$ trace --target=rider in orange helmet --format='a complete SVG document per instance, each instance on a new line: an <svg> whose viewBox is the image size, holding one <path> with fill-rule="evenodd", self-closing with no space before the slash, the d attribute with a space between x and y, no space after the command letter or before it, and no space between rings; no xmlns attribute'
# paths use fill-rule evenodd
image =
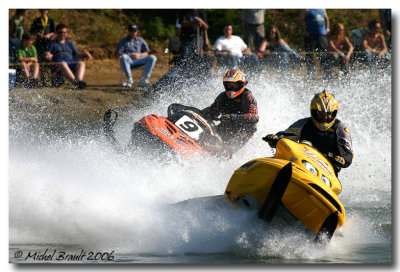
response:
<svg viewBox="0 0 400 272"><path fill-rule="evenodd" d="M259 121L257 103L251 91L246 88L248 82L243 71L239 69L232 69L227 72L223 79L223 84L225 88L225 91L219 94L212 105L202 110L204 117L208 119L218 119L222 122L217 127L218 132L227 148L233 153L234 150L244 145L254 134L257 129L257 122Z"/></svg>

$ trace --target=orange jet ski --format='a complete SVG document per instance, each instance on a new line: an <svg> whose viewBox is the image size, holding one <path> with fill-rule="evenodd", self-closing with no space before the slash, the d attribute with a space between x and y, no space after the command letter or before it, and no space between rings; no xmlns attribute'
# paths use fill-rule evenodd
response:
<svg viewBox="0 0 400 272"><path fill-rule="evenodd" d="M130 148L137 148L143 150L160 150L182 156L189 159L196 157L218 156L224 154L222 140L215 131L213 121L207 120L202 116L199 109L178 104L171 104L168 108L168 115L165 117L154 114L147 115L135 123L131 135L131 141L129 145ZM118 113L114 109L109 109L104 116L104 132L106 137L116 146L117 142L114 136L113 128L118 117ZM111 119L113 114L115 115L114 120Z"/></svg>

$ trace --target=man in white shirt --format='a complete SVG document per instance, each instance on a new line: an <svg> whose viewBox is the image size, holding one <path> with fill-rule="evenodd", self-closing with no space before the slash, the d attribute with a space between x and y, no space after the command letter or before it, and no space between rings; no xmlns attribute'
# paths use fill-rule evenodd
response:
<svg viewBox="0 0 400 272"><path fill-rule="evenodd" d="M224 35L218 38L214 46L214 50L216 51L217 61L219 65L227 64L231 68L238 68L239 64L248 56L243 55L252 55L250 56L256 60L258 59L253 56L251 51L240 37L232 34L233 32L233 28L231 24L226 24L224 27Z"/></svg>

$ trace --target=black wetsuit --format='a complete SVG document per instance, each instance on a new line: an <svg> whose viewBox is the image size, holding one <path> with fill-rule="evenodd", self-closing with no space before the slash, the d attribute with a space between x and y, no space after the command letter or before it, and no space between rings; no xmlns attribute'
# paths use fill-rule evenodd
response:
<svg viewBox="0 0 400 272"><path fill-rule="evenodd" d="M251 91L246 89L239 96L233 99L228 98L225 92L219 94L212 105L202 110L204 117L208 119L218 119L219 115L232 115L228 118L222 118L221 121L217 128L218 133L221 137L225 145L234 148L240 148L252 137L257 129L257 122L259 121L257 103Z"/></svg>
<svg viewBox="0 0 400 272"><path fill-rule="evenodd" d="M333 158L335 156L340 156L344 158L345 162L344 168L348 167L352 162L353 158L352 143L350 133L345 124L337 119L335 121L331 128L326 131L319 130L314 124L311 118L305 118L297 121L284 131L277 134L278 136L282 136L299 142L305 140L311 142L314 147L327 157L327 158L333 165L337 174L341 168L337 166Z"/></svg>

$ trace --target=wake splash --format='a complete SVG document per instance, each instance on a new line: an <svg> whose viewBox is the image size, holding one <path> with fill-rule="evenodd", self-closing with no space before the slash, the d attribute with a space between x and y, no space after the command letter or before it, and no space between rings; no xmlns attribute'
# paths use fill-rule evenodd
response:
<svg viewBox="0 0 400 272"><path fill-rule="evenodd" d="M391 80L389 75L371 79L369 74L358 73L347 80L335 81L304 81L294 76L287 78L271 74L249 77L249 86L258 101L260 120L255 137L229 161L205 160L193 163L183 160L179 162L164 158L153 161L145 160L138 154L118 154L106 143L98 127L83 136L73 131L61 136L57 134L40 134L40 127L32 132L32 124L16 117L10 124L9 192L10 206L10 244L51 244L80 245L87 248L110 249L129 254L147 256L181 256L187 254L231 254L239 258L258 260L266 258L277 258L283 260L331 260L332 256L343 256L366 244L391 240L391 235L384 234L381 225L391 224ZM257 157L271 156L273 152L261 139L264 135L282 130L298 119L309 115L309 104L313 94L324 89L333 92L340 104L338 118L347 124L352 134L355 157L352 165L340 173L343 190L339 197L346 208L347 221L342 229L336 233L330 244L322 248L315 245L308 235L295 226L287 227L279 223L271 225L259 221L254 211L237 211L221 202L199 200L181 207L173 204L190 199L223 194L227 183L234 170L247 161ZM123 113L116 127L116 137L124 144L128 142L133 122L148 114L153 113L165 116L167 107L170 103L180 103L201 108L208 106L222 89L221 76L213 79L210 84L197 86L166 97L153 105ZM372 209L379 215L372 215L364 211Z"/></svg>

